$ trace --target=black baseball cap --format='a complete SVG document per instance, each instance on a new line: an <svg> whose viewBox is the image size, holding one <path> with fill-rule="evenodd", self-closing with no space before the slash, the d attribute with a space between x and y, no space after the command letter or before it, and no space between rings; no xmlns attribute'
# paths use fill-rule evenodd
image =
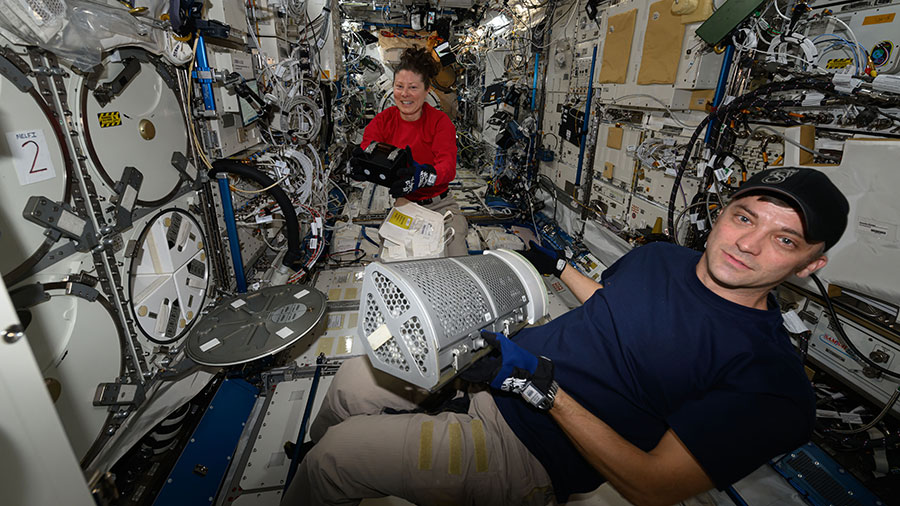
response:
<svg viewBox="0 0 900 506"><path fill-rule="evenodd" d="M824 242L826 251L839 241L847 225L849 209L849 203L843 194L824 173L811 168L788 167L764 170L754 175L741 185L736 193L732 196L732 201L749 195L768 194L781 198L792 204L799 212L804 225L805 239L810 243Z"/></svg>

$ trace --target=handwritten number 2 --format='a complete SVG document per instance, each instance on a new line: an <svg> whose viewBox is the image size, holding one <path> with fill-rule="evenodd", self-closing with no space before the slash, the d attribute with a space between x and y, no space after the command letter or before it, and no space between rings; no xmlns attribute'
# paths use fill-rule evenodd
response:
<svg viewBox="0 0 900 506"><path fill-rule="evenodd" d="M35 167L39 153L40 148L38 144L33 140L29 140L22 144L23 149L26 145L30 144L34 145L35 149L35 153L29 173L33 174L48 170L47 167L35 170Z"/></svg>

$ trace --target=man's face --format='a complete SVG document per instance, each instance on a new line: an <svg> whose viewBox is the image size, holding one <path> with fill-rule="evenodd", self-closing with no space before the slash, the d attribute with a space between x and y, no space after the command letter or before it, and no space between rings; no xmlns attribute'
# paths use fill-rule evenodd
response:
<svg viewBox="0 0 900 506"><path fill-rule="evenodd" d="M809 244L803 237L803 227L800 215L793 209L762 200L758 195L741 198L731 203L717 220L708 238L706 250L697 267L697 274L701 281L714 292L727 299L737 301L727 295L738 297L754 294L764 296L769 290L794 274L803 278L824 266L828 260L821 254L822 243Z"/></svg>

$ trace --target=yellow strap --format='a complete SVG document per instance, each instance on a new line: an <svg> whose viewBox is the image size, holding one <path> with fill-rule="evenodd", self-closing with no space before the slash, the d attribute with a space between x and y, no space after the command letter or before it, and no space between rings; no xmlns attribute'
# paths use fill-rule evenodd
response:
<svg viewBox="0 0 900 506"><path fill-rule="evenodd" d="M474 445L476 468L476 472L486 472L488 469L488 459L486 443L486 437L483 422L479 418L471 421L471 428Z"/></svg>
<svg viewBox="0 0 900 506"><path fill-rule="evenodd" d="M434 421L426 421L422 423L420 435L419 462L417 467L421 470L430 470L432 467L432 459L433 437Z"/></svg>

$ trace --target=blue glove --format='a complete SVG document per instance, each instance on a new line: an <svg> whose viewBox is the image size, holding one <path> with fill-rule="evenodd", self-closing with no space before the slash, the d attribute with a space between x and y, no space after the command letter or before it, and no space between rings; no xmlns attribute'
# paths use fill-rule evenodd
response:
<svg viewBox="0 0 900 506"><path fill-rule="evenodd" d="M399 168L395 175L396 179L390 186L390 195L395 198L402 197L411 193L422 187L434 186L437 179L437 174L435 169L432 165L426 164L419 164L413 159L409 147L405 148L409 154L410 163L405 167Z"/></svg>
<svg viewBox="0 0 900 506"><path fill-rule="evenodd" d="M499 351L499 357L489 355L481 359L461 376L469 381L488 382L492 388L521 395L529 403L541 410L548 410L552 407L558 387L553 378L553 362L545 357L538 357L519 346L502 334L481 330L481 337L495 349Z"/></svg>
<svg viewBox="0 0 900 506"><path fill-rule="evenodd" d="M538 272L544 275L549 275L553 274L560 277L567 263L563 252L541 246L530 240L529 244L530 248L521 254L534 265Z"/></svg>

